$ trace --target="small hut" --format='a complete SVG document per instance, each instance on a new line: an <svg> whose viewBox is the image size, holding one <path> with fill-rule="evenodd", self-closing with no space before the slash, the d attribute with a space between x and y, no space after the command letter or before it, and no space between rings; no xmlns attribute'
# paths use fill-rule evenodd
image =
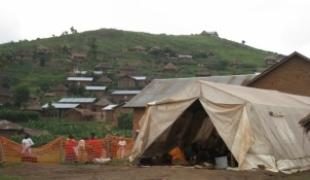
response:
<svg viewBox="0 0 310 180"><path fill-rule="evenodd" d="M96 82L102 84L100 83L104 84L108 84L112 83L112 80L108 77L104 75L102 76L98 79L97 80Z"/></svg>
<svg viewBox="0 0 310 180"><path fill-rule="evenodd" d="M11 121L5 120L0 120L0 136L2 136L10 138L10 136L17 135L23 135L28 134L32 136L36 136L47 135L49 134L48 131L44 130L37 130L28 128L24 128L24 127L18 124L10 122Z"/></svg>
<svg viewBox="0 0 310 180"><path fill-rule="evenodd" d="M108 105L112 103L107 99L105 98L100 98L102 99L98 99L100 100L94 104L94 108L93 109L97 112L101 112L102 108L106 107Z"/></svg>
<svg viewBox="0 0 310 180"><path fill-rule="evenodd" d="M168 71L173 72L177 71L177 67L172 63L171 62L167 64L164 66L164 71Z"/></svg>
<svg viewBox="0 0 310 180"><path fill-rule="evenodd" d="M67 96L68 89L65 85L61 84L58 84L58 85L53 88L52 87L52 92L54 92L56 96Z"/></svg>

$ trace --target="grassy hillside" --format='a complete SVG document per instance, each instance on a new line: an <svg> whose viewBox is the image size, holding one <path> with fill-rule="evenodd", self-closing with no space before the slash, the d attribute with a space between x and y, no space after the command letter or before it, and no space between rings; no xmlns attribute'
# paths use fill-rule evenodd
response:
<svg viewBox="0 0 310 180"><path fill-rule="evenodd" d="M171 35L155 35L146 33L132 32L110 29L103 29L99 30L86 32L30 41L22 41L14 43L9 43L0 45L0 57L1 83L13 87L17 85L24 84L29 85L34 94L44 91L49 87L64 81L69 71L73 69L76 65L76 61L71 60L71 54L75 52L89 54L88 58L80 63L80 69L85 70L92 70L99 63L103 62L111 65L113 68L110 75L113 79L120 68L129 66L137 69L137 74L155 77L184 77L193 76L199 71L208 72L212 74L231 74L252 73L258 68L263 67L263 62L264 58L272 53L220 38L206 35L183 35L179 36ZM177 73L167 73L163 72L163 66L169 62L174 63L178 68ZM43 47L48 48L49 54L42 65L37 50ZM178 54L189 54L193 56L193 61L180 60L175 57ZM92 55L94 50L97 56ZM140 46L140 50L136 49Z"/></svg>

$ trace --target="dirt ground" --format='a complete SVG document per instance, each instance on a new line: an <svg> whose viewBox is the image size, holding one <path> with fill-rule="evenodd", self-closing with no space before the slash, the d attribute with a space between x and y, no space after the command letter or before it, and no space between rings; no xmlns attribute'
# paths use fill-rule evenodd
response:
<svg viewBox="0 0 310 180"><path fill-rule="evenodd" d="M179 167L163 166L143 167L139 167L124 165L53 165L31 164L21 164L17 165L0 167L0 176L11 176L20 177L20 179L39 180L43 179L45 180L54 179L77 180L125 180L123 179L130 180L214 180L212 179L221 180L272 180L276 179L295 180L310 180L310 171L292 174L293 175L287 175L280 173L273 173L265 171L242 171L222 170L218 170L196 169L192 167Z"/></svg>

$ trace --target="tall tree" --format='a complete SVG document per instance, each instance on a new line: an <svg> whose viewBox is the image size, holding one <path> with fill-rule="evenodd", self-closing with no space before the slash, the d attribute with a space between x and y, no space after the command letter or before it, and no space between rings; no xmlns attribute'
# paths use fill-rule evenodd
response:
<svg viewBox="0 0 310 180"><path fill-rule="evenodd" d="M22 85L17 86L13 91L13 95L14 103L17 107L22 107L25 103L29 101L30 97L30 91L28 86Z"/></svg>

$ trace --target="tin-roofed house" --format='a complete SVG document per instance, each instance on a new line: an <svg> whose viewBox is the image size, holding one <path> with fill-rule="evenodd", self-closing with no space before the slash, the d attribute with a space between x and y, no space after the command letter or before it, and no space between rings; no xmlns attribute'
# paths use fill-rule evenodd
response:
<svg viewBox="0 0 310 180"><path fill-rule="evenodd" d="M52 103L51 102L44 104L42 107L42 114L43 116L54 117L63 117L66 112L71 109L79 107L81 105L78 103Z"/></svg>
<svg viewBox="0 0 310 180"><path fill-rule="evenodd" d="M73 85L81 86L85 86L91 83L92 81L93 83L94 78L92 77L67 77L67 80L70 86Z"/></svg>
<svg viewBox="0 0 310 180"><path fill-rule="evenodd" d="M64 118L68 120L75 121L86 121L95 120L95 113L87 109L75 108L73 108L69 110L64 114Z"/></svg>
<svg viewBox="0 0 310 180"><path fill-rule="evenodd" d="M198 77L188 78L161 79L155 79L142 90L139 94L134 97L127 103L122 107L127 108L133 108L133 134L136 134L136 131L140 129L139 122L143 114L144 114L146 105L151 102L165 98L167 98L176 92L165 92L165 94L161 93L168 87L174 86L181 89L190 84L200 80L206 80L211 82L215 82L227 84L240 85L244 85L256 76L255 74L250 74L246 75L242 75L220 76Z"/></svg>
<svg viewBox="0 0 310 180"><path fill-rule="evenodd" d="M113 126L115 127L119 127L120 123L124 117L125 116L130 116L130 115L132 112L133 111L128 108L125 108L121 107L125 104L121 103L123 104L111 104L103 108L102 109L103 113L104 121L109 123Z"/></svg>
<svg viewBox="0 0 310 180"><path fill-rule="evenodd" d="M129 101L131 98L135 96L141 92L141 90L114 90L113 92L112 90L111 97L113 102L117 103L121 103Z"/></svg>
<svg viewBox="0 0 310 180"><path fill-rule="evenodd" d="M146 85L147 79L145 76L132 76L126 75L121 77L120 77L118 81L118 88L123 89L138 89L142 88Z"/></svg>
<svg viewBox="0 0 310 180"><path fill-rule="evenodd" d="M249 82L248 82L247 86L258 88L276 90L288 93L306 96L310 96L310 59L307 57L297 52L294 52L288 56L283 58L277 63L271 66L267 69L261 73Z"/></svg>
<svg viewBox="0 0 310 180"><path fill-rule="evenodd" d="M95 102L96 102L96 98L92 97L72 97L68 98L63 98L58 101L58 103L67 104L65 103L72 104L79 104L81 108L87 109L91 110L92 109Z"/></svg>
<svg viewBox="0 0 310 180"><path fill-rule="evenodd" d="M102 86L88 85L89 86L85 86L86 93L91 96L100 97L101 97L106 95L106 91L107 87L106 86Z"/></svg>

